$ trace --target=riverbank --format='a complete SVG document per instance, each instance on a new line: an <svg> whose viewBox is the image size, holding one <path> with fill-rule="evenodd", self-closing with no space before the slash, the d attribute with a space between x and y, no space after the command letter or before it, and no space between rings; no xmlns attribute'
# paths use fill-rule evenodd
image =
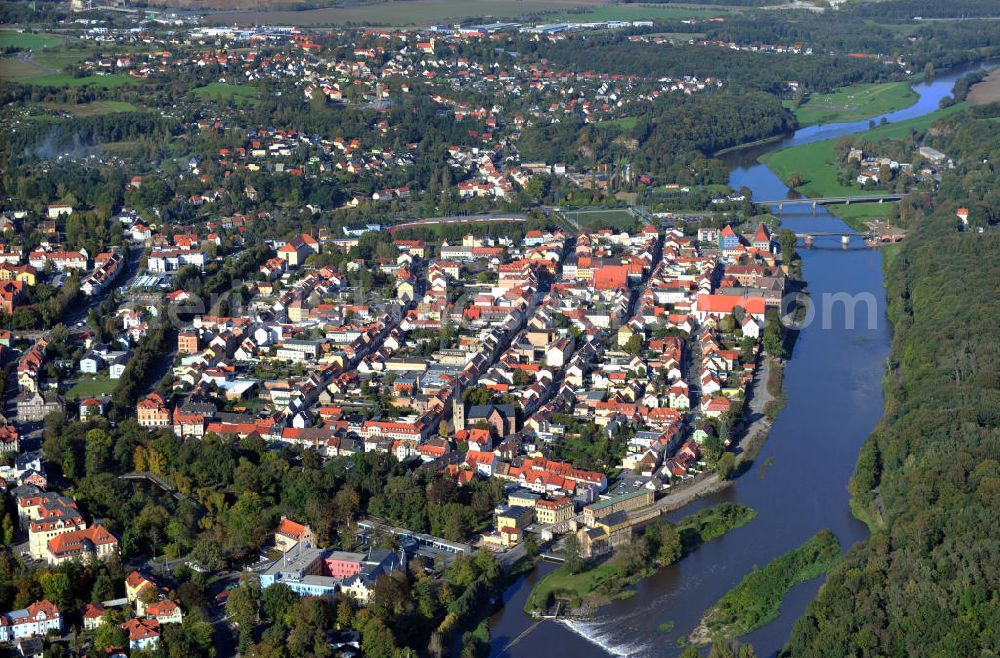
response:
<svg viewBox="0 0 1000 658"><path fill-rule="evenodd" d="M712 157L719 157L724 155L738 152L744 150L779 142L787 137L787 133L784 133L776 135L722 149L714 153Z"/></svg>
<svg viewBox="0 0 1000 658"><path fill-rule="evenodd" d="M835 153L836 139L827 139L776 151L761 156L758 160L780 177L782 181L804 196L810 197L853 196L892 191L884 188L862 188L855 183L845 184L838 179L838 159ZM938 119L968 107L968 103L960 103L938 110L925 115L895 123L888 123L851 135L855 143L863 140L874 143L884 139L895 139L917 132L924 132ZM856 222L875 217L870 209L857 210L857 204L832 206L827 209L849 222ZM869 206L877 206L886 204L861 204Z"/></svg>

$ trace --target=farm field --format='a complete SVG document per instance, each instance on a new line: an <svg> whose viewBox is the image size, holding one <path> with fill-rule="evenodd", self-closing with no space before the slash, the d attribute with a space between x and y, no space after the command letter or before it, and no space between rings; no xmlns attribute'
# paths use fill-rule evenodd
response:
<svg viewBox="0 0 1000 658"><path fill-rule="evenodd" d="M350 22L363 25L428 26L434 23L465 18L488 17L495 19L510 19L534 12L551 12L584 6L603 6L607 0L534 0L527 2L520 0L389 0L385 2L360 3L348 6L313 9L255 12L231 11L208 14L206 20L221 24L245 24L255 22L286 24L303 26L340 25ZM248 0L232 0L235 9L257 8L257 3ZM220 3L204 2L201 6L216 5Z"/></svg>
<svg viewBox="0 0 1000 658"><path fill-rule="evenodd" d="M805 182L795 189L802 194L815 197L830 196L848 196L862 194L873 190L862 191L857 185L845 186L838 182L833 149L834 140L826 140L779 151L765 155L761 161L787 182L793 172L800 174ZM865 139L869 141L876 141L883 138L898 138L909 134L911 130L924 131L939 118L968 107L968 103L959 103L945 109L936 111L921 117L896 123L883 125L856 135L856 140Z"/></svg>
<svg viewBox="0 0 1000 658"><path fill-rule="evenodd" d="M967 98L969 102L976 104L985 104L1000 101L1000 71L994 70L981 82L975 85L971 88Z"/></svg>
<svg viewBox="0 0 1000 658"><path fill-rule="evenodd" d="M248 103L253 104L259 102L259 90L253 87L217 82L192 90L201 99L227 100L232 99L238 103Z"/></svg>
<svg viewBox="0 0 1000 658"><path fill-rule="evenodd" d="M8 81L21 80L27 78L48 75L51 71L29 60L18 57L5 57L0 59L0 80Z"/></svg>
<svg viewBox="0 0 1000 658"><path fill-rule="evenodd" d="M904 108L915 103L918 97L907 82L893 82L891 83L859 84L844 88L829 94L811 94L794 112L801 127L821 123L862 120Z"/></svg>
<svg viewBox="0 0 1000 658"><path fill-rule="evenodd" d="M46 103L42 105L46 109L64 111L79 117L95 116L113 113L126 113L136 111L138 108L130 103L119 101L95 101L93 102L80 104L60 103Z"/></svg>
<svg viewBox="0 0 1000 658"><path fill-rule="evenodd" d="M86 59L88 52L78 48L68 48L62 45L64 41L61 37L4 31L0 31L0 43L0 47L11 47L22 48L22 52L15 53L0 59L0 80L22 80L29 78L59 74L67 65L75 65Z"/></svg>

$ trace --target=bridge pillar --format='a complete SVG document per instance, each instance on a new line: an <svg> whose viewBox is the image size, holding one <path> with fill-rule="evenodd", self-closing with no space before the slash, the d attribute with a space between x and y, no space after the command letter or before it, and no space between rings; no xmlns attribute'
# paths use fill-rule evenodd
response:
<svg viewBox="0 0 1000 658"><path fill-rule="evenodd" d="M851 201L851 199L850 198L846 198L846 205L850 205Z"/></svg>
<svg viewBox="0 0 1000 658"><path fill-rule="evenodd" d="M809 234L804 235L804 239L806 246L810 247L813 245L814 239L813 235Z"/></svg>
<svg viewBox="0 0 1000 658"><path fill-rule="evenodd" d="M885 199L880 197L878 203L882 205Z"/></svg>
<svg viewBox="0 0 1000 658"><path fill-rule="evenodd" d="M849 245L850 241L850 236L845 234L846 235L842 235L841 240L842 245L846 246Z"/></svg>
<svg viewBox="0 0 1000 658"><path fill-rule="evenodd" d="M778 203L778 205L779 215L783 214L783 203Z"/></svg>
<svg viewBox="0 0 1000 658"><path fill-rule="evenodd" d="M815 214L816 214L817 208L817 203L818 202L814 201L812 203L812 213Z"/></svg>

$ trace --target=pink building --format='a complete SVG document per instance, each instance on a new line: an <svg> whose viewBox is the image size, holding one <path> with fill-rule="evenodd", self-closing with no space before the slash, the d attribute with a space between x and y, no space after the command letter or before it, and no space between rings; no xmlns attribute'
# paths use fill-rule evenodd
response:
<svg viewBox="0 0 1000 658"><path fill-rule="evenodd" d="M361 563L364 558L364 554L358 553L338 551L334 551L324 559L324 574L336 578L349 578L359 574L361 567Z"/></svg>

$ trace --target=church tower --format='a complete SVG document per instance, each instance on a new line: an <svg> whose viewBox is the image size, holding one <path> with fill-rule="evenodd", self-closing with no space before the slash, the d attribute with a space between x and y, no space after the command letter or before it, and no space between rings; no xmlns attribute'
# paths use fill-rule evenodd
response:
<svg viewBox="0 0 1000 658"><path fill-rule="evenodd" d="M452 417L453 431L457 431L465 429L465 404L463 398L463 389L457 378L453 389L452 410Z"/></svg>

